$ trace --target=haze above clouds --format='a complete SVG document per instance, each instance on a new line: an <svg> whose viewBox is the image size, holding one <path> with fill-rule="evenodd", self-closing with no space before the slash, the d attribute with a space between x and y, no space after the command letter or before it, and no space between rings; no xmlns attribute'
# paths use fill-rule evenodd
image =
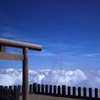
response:
<svg viewBox="0 0 100 100"><path fill-rule="evenodd" d="M51 85L49 84L56 85L61 85L74 86L79 87L77 86L86 87L99 88L100 84L100 71L82 71L78 69L74 70L55 70L45 69L43 70L29 70L29 84L36 83L42 84L46 84ZM22 83L22 70L20 69L16 69L11 68L7 69L0 69L0 85L8 86L11 85L21 85Z"/></svg>

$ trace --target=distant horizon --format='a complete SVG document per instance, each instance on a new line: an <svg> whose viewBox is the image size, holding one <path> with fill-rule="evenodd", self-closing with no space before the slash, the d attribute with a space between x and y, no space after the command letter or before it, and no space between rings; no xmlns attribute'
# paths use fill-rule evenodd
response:
<svg viewBox="0 0 100 100"><path fill-rule="evenodd" d="M36 83L41 84L56 85L64 85L68 86L85 87L90 88L90 87L94 89L95 88L96 88L100 89L100 85L99 87L100 82L99 80L100 74L100 70L96 71L88 71L88 73L85 71L79 70L81 69L78 69L74 70L61 70L63 71L59 70L29 70L29 84ZM16 69L13 68L9 69L0 69L0 85L6 86L13 85L22 85L22 69Z"/></svg>

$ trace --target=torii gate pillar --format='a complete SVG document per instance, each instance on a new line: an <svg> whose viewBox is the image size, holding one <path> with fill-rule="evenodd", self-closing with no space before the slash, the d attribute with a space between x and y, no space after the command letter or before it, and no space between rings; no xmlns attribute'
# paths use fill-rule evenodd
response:
<svg viewBox="0 0 100 100"><path fill-rule="evenodd" d="M32 50L41 51L42 50L42 46L38 45L32 44L21 42L9 40L3 39L0 38L0 59L4 59L17 60L21 60L23 63L23 80L22 78L23 82L23 88L22 86L23 92L23 100L29 100L28 97L28 49ZM21 55L22 54L18 54L6 53L6 46L20 48L23 50L23 54Z"/></svg>
<svg viewBox="0 0 100 100"><path fill-rule="evenodd" d="M28 100L28 48L24 48L23 51L24 58L23 63L23 100Z"/></svg>

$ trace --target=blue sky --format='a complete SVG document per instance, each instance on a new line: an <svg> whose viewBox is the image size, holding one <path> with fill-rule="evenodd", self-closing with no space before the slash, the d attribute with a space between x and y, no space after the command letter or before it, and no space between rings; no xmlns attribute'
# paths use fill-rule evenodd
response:
<svg viewBox="0 0 100 100"><path fill-rule="evenodd" d="M29 51L29 69L62 69L67 70L71 69L92 70L98 70L100 66L100 13L100 1L98 0L29 0L31 1L12 0L6 1L8 0L1 0L0 5L0 38L2 38L20 41L25 42L42 45L44 49L40 52L34 51ZM22 68L22 64L20 61L0 60L0 68ZM7 52L20 53L22 52L22 50L13 48L7 48Z"/></svg>

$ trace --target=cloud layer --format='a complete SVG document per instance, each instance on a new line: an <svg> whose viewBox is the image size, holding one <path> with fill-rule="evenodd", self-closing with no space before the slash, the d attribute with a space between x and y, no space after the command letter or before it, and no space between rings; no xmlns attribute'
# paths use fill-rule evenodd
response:
<svg viewBox="0 0 100 100"><path fill-rule="evenodd" d="M99 88L100 86L100 71L94 72L96 71L84 71L84 72L78 69L72 71L71 69L71 71L59 70L54 70L46 69L44 70L29 70L29 81L30 85L32 83L47 84L50 85L48 84L57 85L61 85L74 86L79 87L77 86L86 87ZM12 68L8 69L0 69L0 85L8 86L11 85L18 85L20 84L21 86L22 82L22 70L20 69L15 69Z"/></svg>

